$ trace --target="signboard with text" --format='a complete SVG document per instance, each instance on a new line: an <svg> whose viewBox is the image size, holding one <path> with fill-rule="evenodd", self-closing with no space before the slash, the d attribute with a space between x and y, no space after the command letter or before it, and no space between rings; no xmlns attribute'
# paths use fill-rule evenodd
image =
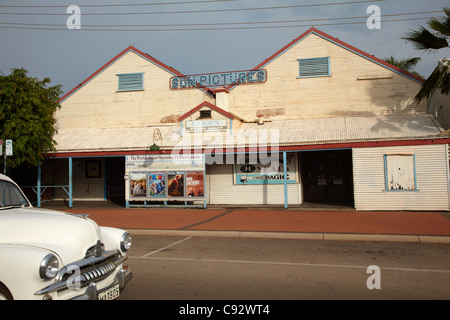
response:
<svg viewBox="0 0 450 320"><path fill-rule="evenodd" d="M282 157L280 157L279 161L273 161L267 164L263 164L259 162L251 163L246 159L246 163L242 164L234 164L234 174L235 172L234 183L237 185L250 185L273 184L284 184L284 166ZM296 183L297 162L295 153L287 153L287 183L290 184Z"/></svg>
<svg viewBox="0 0 450 320"><path fill-rule="evenodd" d="M212 120L204 120L186 121L186 131L191 132L197 132L218 131L226 131L227 129L227 120L225 119L214 120L210 119Z"/></svg>
<svg viewBox="0 0 450 320"><path fill-rule="evenodd" d="M173 89L192 88L207 87L212 87L253 83L259 83L267 81L267 72L264 68L258 70L253 70L239 71L204 74L198 74L182 76L175 76L170 78L170 88Z"/></svg>
<svg viewBox="0 0 450 320"><path fill-rule="evenodd" d="M11 140L6 140L5 152L6 156L12 156L13 154L13 141Z"/></svg>

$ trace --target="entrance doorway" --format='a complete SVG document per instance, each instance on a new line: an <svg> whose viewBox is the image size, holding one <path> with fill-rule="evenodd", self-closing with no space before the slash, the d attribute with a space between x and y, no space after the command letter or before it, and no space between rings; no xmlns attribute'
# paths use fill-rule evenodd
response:
<svg viewBox="0 0 450 320"><path fill-rule="evenodd" d="M303 202L309 202L347 206L354 206L353 181L352 154L352 150L333 150L331 151L314 151L302 152L300 155L300 169L303 188Z"/></svg>
<svg viewBox="0 0 450 320"><path fill-rule="evenodd" d="M106 158L106 190L107 200L113 203L121 205L125 205L125 185L124 181L125 169L125 157L113 157L111 158Z"/></svg>

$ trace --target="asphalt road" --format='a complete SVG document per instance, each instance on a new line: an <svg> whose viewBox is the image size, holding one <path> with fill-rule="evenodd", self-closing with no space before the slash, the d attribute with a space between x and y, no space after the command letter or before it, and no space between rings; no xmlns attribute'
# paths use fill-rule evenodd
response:
<svg viewBox="0 0 450 320"><path fill-rule="evenodd" d="M450 244L398 243L394 242L322 241L265 239L187 237L173 236L135 236L133 238L133 246L129 253L128 263L134 274L125 291L121 293L120 300L249 300L257 301L270 300L319 300L338 299L342 300L417 299L450 299Z"/></svg>

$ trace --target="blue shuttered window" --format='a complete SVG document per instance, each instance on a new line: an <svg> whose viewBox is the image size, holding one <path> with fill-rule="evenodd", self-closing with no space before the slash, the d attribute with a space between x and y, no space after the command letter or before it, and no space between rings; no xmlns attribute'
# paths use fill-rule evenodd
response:
<svg viewBox="0 0 450 320"><path fill-rule="evenodd" d="M329 57L323 57L319 58L298 59L299 63L299 78L310 77L314 77L331 76L330 71L330 61Z"/></svg>
<svg viewBox="0 0 450 320"><path fill-rule="evenodd" d="M133 91L144 90L143 85L143 73L127 73L125 74L117 74L118 78L118 90L116 91Z"/></svg>

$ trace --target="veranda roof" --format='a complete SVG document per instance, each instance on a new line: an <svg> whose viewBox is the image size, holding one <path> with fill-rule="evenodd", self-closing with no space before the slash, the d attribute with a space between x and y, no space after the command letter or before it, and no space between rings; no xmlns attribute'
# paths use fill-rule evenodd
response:
<svg viewBox="0 0 450 320"><path fill-rule="evenodd" d="M362 117L323 118L311 118L263 122L265 124L234 122L232 131L195 133L182 131L180 124L142 127L122 128L91 128L61 129L55 136L57 153L77 152L136 151L148 150L155 142L162 149L187 148L191 149L206 148L218 148L222 147L235 148L258 146L289 146L328 145L346 143L396 141L404 141L449 138L442 134L443 129L432 115L428 114L389 115ZM157 128L161 131L162 140L154 141L154 133Z"/></svg>

